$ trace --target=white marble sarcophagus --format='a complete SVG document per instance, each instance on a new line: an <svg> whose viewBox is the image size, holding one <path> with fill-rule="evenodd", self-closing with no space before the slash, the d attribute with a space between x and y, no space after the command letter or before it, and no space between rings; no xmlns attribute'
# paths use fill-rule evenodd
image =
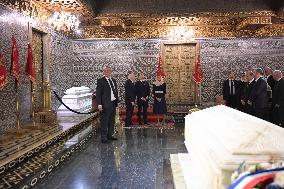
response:
<svg viewBox="0 0 284 189"><path fill-rule="evenodd" d="M284 129L271 123L222 105L217 106L191 113L185 117L185 142L189 155L189 165L194 165L188 168L191 176L196 178L187 178L193 187L189 186L187 187L191 189L225 189L230 185L231 175L237 169L241 163L245 161L247 165L254 165L257 163L272 162L284 159Z"/></svg>
<svg viewBox="0 0 284 189"><path fill-rule="evenodd" d="M62 97L62 101L70 108L78 112L86 112L91 110L92 106L92 93L90 88L83 86L81 87L73 87L65 91L65 95ZM63 105L62 105L58 108L58 112L57 113L62 116L66 115L70 115L74 114L74 113L70 111Z"/></svg>

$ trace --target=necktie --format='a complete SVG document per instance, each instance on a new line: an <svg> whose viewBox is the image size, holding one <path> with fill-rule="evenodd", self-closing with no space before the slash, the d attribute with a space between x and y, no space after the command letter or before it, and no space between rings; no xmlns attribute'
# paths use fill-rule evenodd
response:
<svg viewBox="0 0 284 189"><path fill-rule="evenodd" d="M234 95L234 83L232 79L231 82L231 95Z"/></svg>
<svg viewBox="0 0 284 189"><path fill-rule="evenodd" d="M113 84L113 80L112 82L111 78L109 78L109 82L112 90L113 92L114 94L115 92L115 88Z"/></svg>

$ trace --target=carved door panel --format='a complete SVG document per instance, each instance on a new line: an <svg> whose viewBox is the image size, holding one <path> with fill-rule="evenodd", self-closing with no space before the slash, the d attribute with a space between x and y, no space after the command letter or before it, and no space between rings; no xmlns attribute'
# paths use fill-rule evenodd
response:
<svg viewBox="0 0 284 189"><path fill-rule="evenodd" d="M179 91L179 86L176 84L179 83L179 64L177 61L179 60L179 56L180 46L178 45L165 45L164 64L164 72L165 70L167 76L165 81L167 85L167 92L166 97L168 105L169 104L173 104L179 100L179 93L176 91Z"/></svg>
<svg viewBox="0 0 284 189"><path fill-rule="evenodd" d="M192 78L196 56L196 44L192 43L193 44L164 44L164 68L167 77L165 81L167 85L167 93L166 97L167 99L167 103L172 106L187 105L194 103L195 95L195 84ZM180 108L176 108L176 112L180 110ZM175 108L172 109L175 111Z"/></svg>
<svg viewBox="0 0 284 189"><path fill-rule="evenodd" d="M35 75L36 83L34 89L34 107L35 112L39 112L43 107L43 91L42 93L43 87L43 45L42 34L38 32L34 31L32 33L32 42L33 58L33 62L35 71Z"/></svg>

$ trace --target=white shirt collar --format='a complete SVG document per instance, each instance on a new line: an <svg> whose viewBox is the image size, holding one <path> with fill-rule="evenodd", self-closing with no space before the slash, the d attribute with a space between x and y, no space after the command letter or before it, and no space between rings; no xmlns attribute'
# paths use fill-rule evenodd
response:
<svg viewBox="0 0 284 189"><path fill-rule="evenodd" d="M253 79L252 78L249 82L249 84L255 80Z"/></svg>
<svg viewBox="0 0 284 189"><path fill-rule="evenodd" d="M260 76L259 78L255 79L256 82L262 77Z"/></svg>

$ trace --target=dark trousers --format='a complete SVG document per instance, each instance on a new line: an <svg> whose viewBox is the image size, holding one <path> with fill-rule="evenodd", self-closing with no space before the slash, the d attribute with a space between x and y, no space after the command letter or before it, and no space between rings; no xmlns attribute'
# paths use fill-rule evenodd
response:
<svg viewBox="0 0 284 189"><path fill-rule="evenodd" d="M281 127L284 128L284 107L281 106L279 109L278 116L280 120Z"/></svg>
<svg viewBox="0 0 284 189"><path fill-rule="evenodd" d="M277 125L281 124L280 123L280 119L279 114L280 116L279 112L279 108L275 107L272 109L272 123L276 124Z"/></svg>
<svg viewBox="0 0 284 189"><path fill-rule="evenodd" d="M138 110L137 115L139 124L141 124L141 112L143 109L143 118L144 124L148 122L147 117L147 113L148 103L147 99L146 101L138 100L137 101Z"/></svg>
<svg viewBox="0 0 284 189"><path fill-rule="evenodd" d="M253 109L251 105L245 104L244 108L244 112L250 115L253 115Z"/></svg>
<svg viewBox="0 0 284 189"><path fill-rule="evenodd" d="M227 101L226 99L226 104L228 107L235 108L237 107L237 99L236 95L229 95Z"/></svg>
<svg viewBox="0 0 284 189"><path fill-rule="evenodd" d="M257 108L257 107L253 109L253 114L254 116L264 120L266 120L266 114L267 116L266 111L268 109L264 108Z"/></svg>
<svg viewBox="0 0 284 189"><path fill-rule="evenodd" d="M101 139L103 140L107 140L107 138L111 138L114 133L115 114L116 110L116 103L114 101L107 107L103 107L103 109L101 117Z"/></svg>
<svg viewBox="0 0 284 189"><path fill-rule="evenodd" d="M127 126L131 125L131 121L133 113L134 106L133 106L131 102L126 102L126 116L125 123L125 127L129 127Z"/></svg>

